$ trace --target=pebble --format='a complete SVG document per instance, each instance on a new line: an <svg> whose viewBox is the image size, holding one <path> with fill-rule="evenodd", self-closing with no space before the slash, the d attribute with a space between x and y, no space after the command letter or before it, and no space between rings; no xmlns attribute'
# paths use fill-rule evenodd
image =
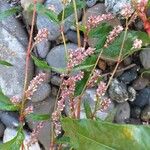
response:
<svg viewBox="0 0 150 150"><path fill-rule="evenodd" d="M86 0L86 3L88 7L91 7L95 5L97 1L98 0Z"/></svg>
<svg viewBox="0 0 150 150"><path fill-rule="evenodd" d="M150 105L147 106L142 110L141 114L141 118L143 121L150 122Z"/></svg>
<svg viewBox="0 0 150 150"><path fill-rule="evenodd" d="M59 88L58 90L58 87L54 86L52 86L52 91L51 92L53 96L57 96L58 92Z"/></svg>
<svg viewBox="0 0 150 150"><path fill-rule="evenodd" d="M148 104L150 104L150 88L145 88L141 90L140 90L136 97L135 101L132 102L132 104L141 108Z"/></svg>
<svg viewBox="0 0 150 150"><path fill-rule="evenodd" d="M14 66L8 67L1 65L0 66L0 81L1 89L3 89L4 94L8 96L9 97L15 96L16 95L21 98L24 85L24 81L25 75L24 71L25 69L26 49L26 46L28 42L26 33L22 27L22 26L15 17L12 16L7 18L2 21L0 21L0 59L3 60L7 61L13 65ZM1 0L0 1L0 10L2 11L7 10L10 8L5 1ZM29 59L29 66L28 79L31 80L33 75L33 64Z"/></svg>
<svg viewBox="0 0 150 150"><path fill-rule="evenodd" d="M134 68L133 68L129 70L124 72L121 76L120 75L118 79L126 84L129 84L137 78L138 74L137 75L137 70Z"/></svg>
<svg viewBox="0 0 150 150"><path fill-rule="evenodd" d="M57 68L65 68L66 66L65 54L65 50L64 45L61 45L57 46L52 49L51 50L48 54L46 58L46 60L50 66ZM68 50L71 49L75 50L77 47L77 45L72 43L68 43L66 46Z"/></svg>
<svg viewBox="0 0 150 150"><path fill-rule="evenodd" d="M49 96L51 92L51 88L49 84L45 83L44 83L40 85L39 85L36 92L35 91L31 99L32 102L38 102L42 101Z"/></svg>
<svg viewBox="0 0 150 150"><path fill-rule="evenodd" d="M4 112L0 112L0 119L5 126L8 127L13 128L17 128L19 126L19 122L18 118L19 118L18 114L14 112L8 112L2 111Z"/></svg>
<svg viewBox="0 0 150 150"><path fill-rule="evenodd" d="M128 91L127 93L127 88L125 84L120 82L116 79L113 79L109 88L108 92L111 99L118 102L118 103L122 103L128 100L129 98Z"/></svg>
<svg viewBox="0 0 150 150"><path fill-rule="evenodd" d="M136 98L136 93L137 93L135 89L133 87L129 86L128 89L129 99L127 100L133 102Z"/></svg>
<svg viewBox="0 0 150 150"><path fill-rule="evenodd" d="M131 64L132 62L132 57L128 57L124 59L123 62L125 66L127 66Z"/></svg>
<svg viewBox="0 0 150 150"><path fill-rule="evenodd" d="M130 1L132 0L120 0L122 1L114 0L105 0L105 4L106 8L107 11L112 13L116 15L119 15L121 10L123 9L124 5L129 4L130 4Z"/></svg>
<svg viewBox="0 0 150 150"><path fill-rule="evenodd" d="M41 150L40 146L39 146L38 142L36 142L33 144L28 148L27 145L30 140L30 135L31 133L24 132L25 134L25 139L23 143L24 145L24 150ZM4 132L3 141L3 143L5 143L9 141L14 138L17 134L17 130L15 129L10 128L6 128Z"/></svg>
<svg viewBox="0 0 150 150"><path fill-rule="evenodd" d="M41 42L36 45L37 47L37 52L40 58L46 58L47 55L50 50L51 43L47 40L45 40Z"/></svg>
<svg viewBox="0 0 150 150"><path fill-rule="evenodd" d="M51 79L51 84L58 86L60 86L61 82L61 78L59 76L55 75L53 75Z"/></svg>
<svg viewBox="0 0 150 150"><path fill-rule="evenodd" d="M104 70L102 71L106 70L107 65L105 61L101 59L98 61L98 65L99 69Z"/></svg>
<svg viewBox="0 0 150 150"><path fill-rule="evenodd" d="M146 48L140 52L140 59L142 64L145 70L146 69L150 69L150 58L149 60L150 56L150 48Z"/></svg>
<svg viewBox="0 0 150 150"><path fill-rule="evenodd" d="M139 107L132 107L131 112L131 118L135 118L136 119L140 118L141 112L141 108Z"/></svg>
<svg viewBox="0 0 150 150"><path fill-rule="evenodd" d="M128 102L124 102L124 103L117 104L116 109L117 109L115 117L115 122L118 123L126 123L126 122L130 117L130 107Z"/></svg>
<svg viewBox="0 0 150 150"><path fill-rule="evenodd" d="M73 43L78 44L77 33L77 32L71 30L67 31L66 36L66 37L69 41ZM84 41L84 40L82 36L80 34L80 41L82 45Z"/></svg>
<svg viewBox="0 0 150 150"><path fill-rule="evenodd" d="M149 80L145 78L141 77L140 77L134 81L133 82L132 87L136 90L141 90L145 88L149 83Z"/></svg>
<svg viewBox="0 0 150 150"><path fill-rule="evenodd" d="M2 138L5 130L5 128L4 124L0 121L0 138Z"/></svg>

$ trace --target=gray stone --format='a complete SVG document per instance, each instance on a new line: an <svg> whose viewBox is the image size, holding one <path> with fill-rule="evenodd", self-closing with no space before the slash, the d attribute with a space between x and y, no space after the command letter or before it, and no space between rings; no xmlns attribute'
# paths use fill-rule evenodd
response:
<svg viewBox="0 0 150 150"><path fill-rule="evenodd" d="M121 103L116 106L116 110L117 108L115 118L115 122L120 123L125 123L130 117L130 107L128 103L129 102L123 102L125 103Z"/></svg>
<svg viewBox="0 0 150 150"><path fill-rule="evenodd" d="M41 114L52 114L54 108L55 102L55 97L52 97L52 96L48 98L41 102L35 103L33 103L34 111L34 113ZM44 146L45 150L49 150L50 145L51 133L51 125L50 121L44 121L44 126L40 131L40 135L39 133L38 139L43 146ZM29 120L26 120L28 124L30 129L32 130L37 126L38 122L32 122L34 121L27 119Z"/></svg>
<svg viewBox="0 0 150 150"><path fill-rule="evenodd" d="M56 40L57 38L58 37L59 37L61 33L60 30L60 25L59 25L52 21L48 20L49 19L43 16L39 15L37 17L37 28L39 29L43 28L47 28L49 30L49 34L48 38L51 42L51 40ZM47 8L52 6L53 5L55 9L55 13L58 14L63 10L63 5L61 1L62 0L47 0L45 3L45 5ZM70 16L65 19L64 28L64 32L67 32L73 23L75 19L74 15L72 15ZM79 12L79 16L80 18L80 14Z"/></svg>
<svg viewBox="0 0 150 150"><path fill-rule="evenodd" d="M145 69L150 69L150 48L146 48L140 52L140 59L142 64Z"/></svg>
<svg viewBox="0 0 150 150"><path fill-rule="evenodd" d="M51 50L48 54L46 58L46 60L50 66L58 68L65 68L66 66L65 54L65 50L64 45L61 45L57 46L52 49ZM77 48L77 45L75 44L69 43L68 45L67 43L67 47L68 51L69 49L73 49L73 50Z"/></svg>
<svg viewBox="0 0 150 150"><path fill-rule="evenodd" d="M67 30L66 36L69 41L74 43L77 44L78 44L77 36L77 32L70 30L68 32ZM83 44L83 40L84 40L82 36L80 35L81 44Z"/></svg>
<svg viewBox="0 0 150 150"><path fill-rule="evenodd" d="M24 131L25 135L25 140L23 142L24 146L24 150L41 150L40 146L39 146L38 142L36 142L33 144L28 148L27 144L29 144L27 143L31 140L30 137L30 133L28 133ZM5 143L9 141L14 138L17 134L17 130L15 129L10 128L6 128L5 133L4 131L3 143Z"/></svg>
<svg viewBox="0 0 150 150"><path fill-rule="evenodd" d="M128 94L129 96L128 101L129 101L133 102L136 98L136 91L133 87L129 86L128 89Z"/></svg>
<svg viewBox="0 0 150 150"><path fill-rule="evenodd" d="M37 52L39 56L39 57L44 58L46 57L50 49L50 42L46 40L43 41L37 44Z"/></svg>
<svg viewBox="0 0 150 150"><path fill-rule="evenodd" d="M22 27L19 23L14 17L9 17L11 18L4 19L4 21L0 21L0 60L4 60L7 61L13 65L12 67L8 67L0 65L0 85L3 90L4 94L10 97L16 95L20 97L21 98L22 97L25 74L24 72L25 68L26 46L27 42L27 37ZM29 80L32 78L33 70L33 65L31 61L29 63L29 70L28 74ZM0 0L0 10L3 10L4 6L6 6L5 8L9 8L3 0Z"/></svg>
<svg viewBox="0 0 150 150"><path fill-rule="evenodd" d="M132 57L128 57L124 59L123 62L125 66L127 66L131 64L132 62Z"/></svg>
<svg viewBox="0 0 150 150"><path fill-rule="evenodd" d="M107 10L109 12L111 12L116 15L117 13L117 15L121 13L119 12L123 9L124 5L129 4L130 4L131 0L105 0L106 11Z"/></svg>
<svg viewBox="0 0 150 150"><path fill-rule="evenodd" d="M0 121L0 138L2 138L4 133L5 128L4 124Z"/></svg>
<svg viewBox="0 0 150 150"><path fill-rule="evenodd" d="M141 118L144 122L145 121L149 122L150 120L150 105L146 106L142 111L141 114Z"/></svg>
<svg viewBox="0 0 150 150"><path fill-rule="evenodd" d="M134 81L132 85L132 87L136 90L141 90L145 88L149 83L149 80L145 78L140 77Z"/></svg>
<svg viewBox="0 0 150 150"><path fill-rule="evenodd" d="M142 108L143 107L147 105L148 104L150 104L150 88L145 88L141 90L140 90L137 95L135 101L132 102L133 105L137 106Z"/></svg>
<svg viewBox="0 0 150 150"><path fill-rule="evenodd" d="M15 18L14 16L11 16L7 17L1 21L0 22L0 32L2 27L3 28L18 40L23 46L27 47L28 41L28 39L27 34L23 28L23 25L19 23L20 22L16 19ZM10 9L10 7L6 1L2 0L0 0L0 10L3 11Z"/></svg>
<svg viewBox="0 0 150 150"><path fill-rule="evenodd" d="M52 92L51 90L52 95L56 97L58 93L59 90L58 87L54 86L52 86Z"/></svg>
<svg viewBox="0 0 150 150"><path fill-rule="evenodd" d="M42 101L49 96L51 92L51 88L49 84L46 83L39 85L36 92L35 91L31 99L32 102L38 102Z"/></svg>
<svg viewBox="0 0 150 150"><path fill-rule="evenodd" d="M6 127L15 128L19 126L19 122L18 118L19 118L18 114L17 114L14 112L0 112L0 119L2 122Z"/></svg>
<svg viewBox="0 0 150 150"><path fill-rule="evenodd" d="M91 7L95 5L97 1L98 0L86 0L86 3L88 7Z"/></svg>
<svg viewBox="0 0 150 150"><path fill-rule="evenodd" d="M132 107L131 112L131 118L136 118L134 119L140 118L141 112L141 108L139 107Z"/></svg>
<svg viewBox="0 0 150 150"><path fill-rule="evenodd" d="M108 91L109 93L110 98L113 100L118 101L116 102L121 103L127 101L129 98L128 91L127 93L127 88L125 84L120 82L116 79L113 79Z"/></svg>
<svg viewBox="0 0 150 150"><path fill-rule="evenodd" d="M137 75L137 70L134 68L133 68L129 70L124 72L121 76L120 75L118 79L126 84L129 84L136 79L138 74Z"/></svg>
<svg viewBox="0 0 150 150"><path fill-rule="evenodd" d="M51 82L52 84L58 86L60 86L61 82L61 78L58 76L54 75L53 77L52 75Z"/></svg>

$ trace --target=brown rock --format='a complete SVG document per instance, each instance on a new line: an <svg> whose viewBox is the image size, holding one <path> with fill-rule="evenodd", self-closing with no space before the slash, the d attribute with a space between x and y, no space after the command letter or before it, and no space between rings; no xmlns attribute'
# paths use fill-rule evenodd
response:
<svg viewBox="0 0 150 150"><path fill-rule="evenodd" d="M107 66L105 61L101 59L100 59L98 63L98 65L99 69L104 70L102 71L106 70L106 66Z"/></svg>

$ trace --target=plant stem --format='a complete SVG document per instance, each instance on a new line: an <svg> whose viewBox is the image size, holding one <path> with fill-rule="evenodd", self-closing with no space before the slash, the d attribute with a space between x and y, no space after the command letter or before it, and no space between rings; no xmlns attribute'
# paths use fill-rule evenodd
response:
<svg viewBox="0 0 150 150"><path fill-rule="evenodd" d="M114 70L113 71L111 76L107 84L106 88L107 90L116 72L119 65L122 60L121 59L123 58L121 58L123 50L123 49L125 42L127 34L128 27L127 22L127 18L126 21L126 25L123 39L121 46L120 53L119 54L117 63Z"/></svg>
<svg viewBox="0 0 150 150"><path fill-rule="evenodd" d="M28 76L29 63L30 59L29 61L30 57L30 54L32 46L33 31L34 27L36 12L36 0L34 0L34 7L32 19L31 29L30 31L29 40L26 56L26 61L25 72L24 87L23 93L23 97L21 105L20 118L21 118L20 120L22 124L24 120L24 110L26 99L25 92L27 88Z"/></svg>
<svg viewBox="0 0 150 150"><path fill-rule="evenodd" d="M78 47L81 47L81 43L80 34L79 26L78 19L77 9L75 0L73 0L73 4L75 15L76 25L77 33Z"/></svg>

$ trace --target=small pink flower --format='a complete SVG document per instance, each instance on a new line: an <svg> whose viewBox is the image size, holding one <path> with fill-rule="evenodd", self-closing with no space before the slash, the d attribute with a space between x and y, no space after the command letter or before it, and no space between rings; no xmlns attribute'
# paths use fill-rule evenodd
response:
<svg viewBox="0 0 150 150"><path fill-rule="evenodd" d="M138 39L135 39L133 43L133 48L136 49L140 49L142 46L142 40Z"/></svg>
<svg viewBox="0 0 150 150"><path fill-rule="evenodd" d="M117 36L119 36L119 34L123 31L123 27L119 25L115 27L114 28L109 34L107 37L107 39L104 46L105 47L107 48L109 44L110 44L114 41Z"/></svg>
<svg viewBox="0 0 150 150"><path fill-rule="evenodd" d="M40 29L38 32L38 33L34 39L35 41L35 43L39 43L48 38L48 29L46 28L42 28L44 29Z"/></svg>
<svg viewBox="0 0 150 150"><path fill-rule="evenodd" d="M106 83L105 83L101 81L98 86L97 90L96 91L97 96L101 97L105 95L106 89Z"/></svg>
<svg viewBox="0 0 150 150"><path fill-rule="evenodd" d="M128 18L132 16L130 15L132 15L134 11L131 6L130 4L125 4L123 8L122 9L120 14L125 18Z"/></svg>
<svg viewBox="0 0 150 150"><path fill-rule="evenodd" d="M14 96L10 98L10 101L15 105L19 103L20 103L20 98L18 96Z"/></svg>
<svg viewBox="0 0 150 150"><path fill-rule="evenodd" d="M33 108L34 110L33 106L30 106L26 108L24 112L25 116L30 114L33 113Z"/></svg>
<svg viewBox="0 0 150 150"><path fill-rule="evenodd" d="M107 98L103 98L100 106L100 110L103 111L107 110L111 103L111 100Z"/></svg>

